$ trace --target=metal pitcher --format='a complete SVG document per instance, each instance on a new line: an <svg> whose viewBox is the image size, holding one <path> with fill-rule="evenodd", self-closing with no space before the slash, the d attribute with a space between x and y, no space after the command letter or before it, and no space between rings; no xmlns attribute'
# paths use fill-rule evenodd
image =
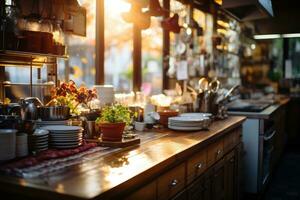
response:
<svg viewBox="0 0 300 200"><path fill-rule="evenodd" d="M38 118L38 107L43 105L40 100L36 97L26 97L28 98L24 98L20 99L21 111L21 119L25 121L32 120L37 120Z"/></svg>

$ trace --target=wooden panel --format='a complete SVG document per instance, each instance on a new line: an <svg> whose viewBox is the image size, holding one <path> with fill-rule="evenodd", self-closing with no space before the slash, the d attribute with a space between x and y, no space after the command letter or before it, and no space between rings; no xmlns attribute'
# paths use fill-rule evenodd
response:
<svg viewBox="0 0 300 200"><path fill-rule="evenodd" d="M213 164L222 157L224 152L224 148L223 139L220 139L220 140L210 145L209 146L207 152L208 150L207 157L207 167L211 166Z"/></svg>
<svg viewBox="0 0 300 200"><path fill-rule="evenodd" d="M203 173L207 166L207 151L208 150L204 149L203 150L199 152L188 160L187 163L187 181L188 185L190 183L198 177Z"/></svg>
<svg viewBox="0 0 300 200"><path fill-rule="evenodd" d="M136 191L129 196L124 199L126 200L136 200L140 199L145 200L151 200L156 199L156 181L154 181Z"/></svg>
<svg viewBox="0 0 300 200"><path fill-rule="evenodd" d="M185 166L183 162L182 164L167 172L158 178L157 187L158 199L168 199L170 198L179 192L184 188L185 184Z"/></svg>
<svg viewBox="0 0 300 200"><path fill-rule="evenodd" d="M211 179L211 200L224 200L225 194L225 168L224 159L221 159L213 168L213 173Z"/></svg>
<svg viewBox="0 0 300 200"><path fill-rule="evenodd" d="M203 176L199 178L188 188L188 199L191 200L203 200L205 199L205 195L207 191L205 184L206 181L204 176Z"/></svg>
<svg viewBox="0 0 300 200"><path fill-rule="evenodd" d="M99 85L104 84L104 56L105 47L104 34L105 25L104 20L104 0L97 0L96 3L96 17L97 21L96 26L96 53L95 66L96 70L95 79L95 84Z"/></svg>
<svg viewBox="0 0 300 200"><path fill-rule="evenodd" d="M224 137L224 151L225 153L229 151L237 145L240 141L241 133L241 129L237 129L233 131Z"/></svg>
<svg viewBox="0 0 300 200"><path fill-rule="evenodd" d="M236 186L237 180L237 167L236 162L235 151L231 151L225 158L225 171L226 177L225 192L226 190L225 197L226 197L225 199L231 200L235 200L237 196Z"/></svg>

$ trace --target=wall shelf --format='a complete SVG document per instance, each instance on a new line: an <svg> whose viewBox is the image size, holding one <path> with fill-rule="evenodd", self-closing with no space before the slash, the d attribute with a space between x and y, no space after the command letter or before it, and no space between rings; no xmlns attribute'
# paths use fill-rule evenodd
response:
<svg viewBox="0 0 300 200"><path fill-rule="evenodd" d="M7 50L0 50L0 65L11 66L27 66L31 65L37 67L42 67L44 63L45 64L56 64L56 58L68 59L68 56L66 55L45 54L40 53L28 52L19 51Z"/></svg>

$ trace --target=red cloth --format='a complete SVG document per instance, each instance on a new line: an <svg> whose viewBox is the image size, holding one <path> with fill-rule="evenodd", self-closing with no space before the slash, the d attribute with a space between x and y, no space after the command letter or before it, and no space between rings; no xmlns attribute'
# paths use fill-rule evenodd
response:
<svg viewBox="0 0 300 200"><path fill-rule="evenodd" d="M27 167L33 166L42 162L43 161L53 159L66 157L71 156L75 154L80 153L95 147L97 146L97 143L86 143L81 146L77 148L71 149L60 150L54 149L44 150L46 151L41 152L34 156L30 156L20 160L14 161L5 165L0 168L6 171L10 169L19 168L19 169Z"/></svg>

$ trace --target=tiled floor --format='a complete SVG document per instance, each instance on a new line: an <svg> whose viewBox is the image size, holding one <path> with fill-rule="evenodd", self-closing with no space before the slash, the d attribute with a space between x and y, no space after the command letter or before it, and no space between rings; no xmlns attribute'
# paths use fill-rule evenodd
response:
<svg viewBox="0 0 300 200"><path fill-rule="evenodd" d="M300 200L300 152L298 149L297 151L293 150L289 150L287 151L286 151L281 160L277 170L276 171L272 179L263 199L268 200Z"/></svg>

